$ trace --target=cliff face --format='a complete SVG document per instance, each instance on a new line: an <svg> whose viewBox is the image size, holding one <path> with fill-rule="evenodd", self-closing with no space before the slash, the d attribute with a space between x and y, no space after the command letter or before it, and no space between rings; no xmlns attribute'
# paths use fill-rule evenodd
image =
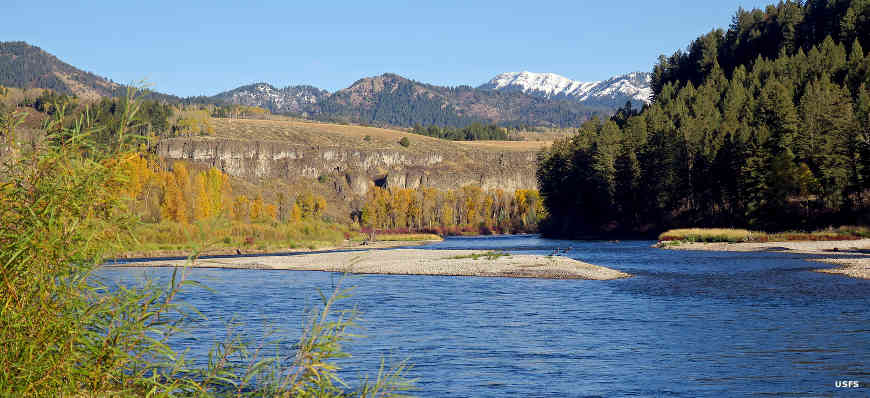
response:
<svg viewBox="0 0 870 398"><path fill-rule="evenodd" d="M157 144L157 153L167 160L185 160L217 168L230 175L251 181L262 179L279 179L292 183L326 178L333 182L335 191L345 198L364 196L372 186L408 188L429 187L441 189L455 189L465 185L478 185L485 189L502 189L506 191L536 188L535 169L536 151L511 151L497 152L469 148L461 150L413 150L385 148L381 149L355 147L351 145L326 146L283 142L196 137L165 139Z"/></svg>

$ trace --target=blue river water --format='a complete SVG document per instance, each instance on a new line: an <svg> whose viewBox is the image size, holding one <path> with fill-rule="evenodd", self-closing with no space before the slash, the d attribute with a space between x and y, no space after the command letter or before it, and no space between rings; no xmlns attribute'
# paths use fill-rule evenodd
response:
<svg viewBox="0 0 870 398"><path fill-rule="evenodd" d="M651 248L651 241L559 241L530 236L449 238L426 249L501 249L516 253L552 254L554 248L571 248L563 255L634 274L632 278L610 281L371 275L345 277L341 285L355 287L353 296L342 304L357 307L362 314L363 337L346 347L354 359L343 362L345 376L374 375L383 358L388 364L406 360L413 365L407 375L418 380L415 395L427 397L637 397L822 396L870 396L870 281L809 271L826 265L808 261L806 256L776 252L744 253L671 251ZM181 296L207 316L191 334L173 342L179 349L190 348L192 356L198 355L225 336L227 322L234 319L244 323L244 332L254 340L271 328L278 328L278 336L294 339L300 333L306 310L319 305L318 291L329 293L342 277L333 273L262 270L192 269L189 275L214 291L192 290ZM134 282L146 275L159 280L167 278L172 270L155 268L101 268L99 276L115 281ZM860 388L837 388L837 381L860 381Z"/></svg>

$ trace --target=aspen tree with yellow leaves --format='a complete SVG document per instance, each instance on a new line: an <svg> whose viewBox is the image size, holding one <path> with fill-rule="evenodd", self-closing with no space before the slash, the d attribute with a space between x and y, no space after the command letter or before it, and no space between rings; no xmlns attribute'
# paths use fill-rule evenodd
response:
<svg viewBox="0 0 870 398"><path fill-rule="evenodd" d="M257 221L261 220L264 216L264 204L262 196L259 193L251 203L250 210L250 216L252 221Z"/></svg>
<svg viewBox="0 0 870 398"><path fill-rule="evenodd" d="M394 228L403 229L447 228L460 227L464 232L471 233L475 231L482 233L528 231L533 230L544 213L539 194L534 190L517 190L511 195L499 190L484 191L479 186L465 186L460 189L443 191L431 188L409 189L397 188L388 190L379 188L375 188L369 191L358 213L360 224L368 228L390 229Z"/></svg>

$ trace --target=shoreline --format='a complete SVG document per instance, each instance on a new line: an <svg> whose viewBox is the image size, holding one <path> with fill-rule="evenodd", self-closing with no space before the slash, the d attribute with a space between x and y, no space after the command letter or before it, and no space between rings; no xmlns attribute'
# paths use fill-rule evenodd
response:
<svg viewBox="0 0 870 398"><path fill-rule="evenodd" d="M356 274L411 275L463 276L526 278L608 280L627 278L629 274L609 268L586 263L565 257L521 254L486 256L482 250L432 250L407 248L409 249L336 251L304 254L199 259L190 267L197 268L217 268L338 272ZM108 267L175 267L184 265L186 260L153 260L147 261L102 265Z"/></svg>
<svg viewBox="0 0 870 398"><path fill-rule="evenodd" d="M717 242L713 243L703 242L684 242L677 244L665 244L661 242L657 243L655 247L670 250L724 251L733 252L781 252L821 256L817 258L807 258L806 261L820 262L839 266L835 268L829 268L813 269L814 272L843 275L855 278L870 279L870 239L859 239L857 240L823 241L801 241L747 242L737 243Z"/></svg>
<svg viewBox="0 0 870 398"><path fill-rule="evenodd" d="M219 248L204 250L198 257L225 256L231 256L242 255L247 256L293 254L301 253L358 250L392 248L410 246L419 246L444 241L443 240L410 240L376 241L363 245L359 242L353 241L345 241L340 245L331 245L315 248L301 247L271 250L267 249ZM173 249L170 250L132 251L117 254L107 258L107 261L118 260L124 261L131 260L165 260L175 258L186 258L190 256L192 250Z"/></svg>

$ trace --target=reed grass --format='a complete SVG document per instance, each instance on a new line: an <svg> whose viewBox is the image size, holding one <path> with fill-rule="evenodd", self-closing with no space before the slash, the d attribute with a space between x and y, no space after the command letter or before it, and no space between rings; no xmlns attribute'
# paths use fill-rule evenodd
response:
<svg viewBox="0 0 870 398"><path fill-rule="evenodd" d="M106 254L128 246L138 227L116 192L126 183L112 160L131 154L124 151L138 142L125 131L136 123L137 106L131 93L127 96L120 125L98 125L87 113L71 123L64 122L62 110L45 128L49 141L28 151L13 144L0 169L0 383L1 397L323 397L399 397L413 386L404 376L406 364L380 369L375 378L364 380L359 388L350 388L340 376L336 360L348 357L342 346L352 341L359 316L355 310L337 310L334 303L348 297L349 291L339 287L330 295L322 295L323 305L312 310L298 341L255 342L244 337L243 326L232 328L222 342L211 348L208 363L200 367L169 346L170 338L200 325L203 314L178 298L183 291L202 287L188 278L188 267L176 268L167 284L146 279L130 285L105 283L92 275ZM187 240L188 229L176 226L157 226L151 240ZM187 264L191 266L214 233L203 225L190 241L198 241ZM294 233L317 234L318 226L302 226L291 231L275 227L275 236L290 236ZM98 133L111 134L110 150L94 146L90 138ZM239 235L260 231L239 226Z"/></svg>

